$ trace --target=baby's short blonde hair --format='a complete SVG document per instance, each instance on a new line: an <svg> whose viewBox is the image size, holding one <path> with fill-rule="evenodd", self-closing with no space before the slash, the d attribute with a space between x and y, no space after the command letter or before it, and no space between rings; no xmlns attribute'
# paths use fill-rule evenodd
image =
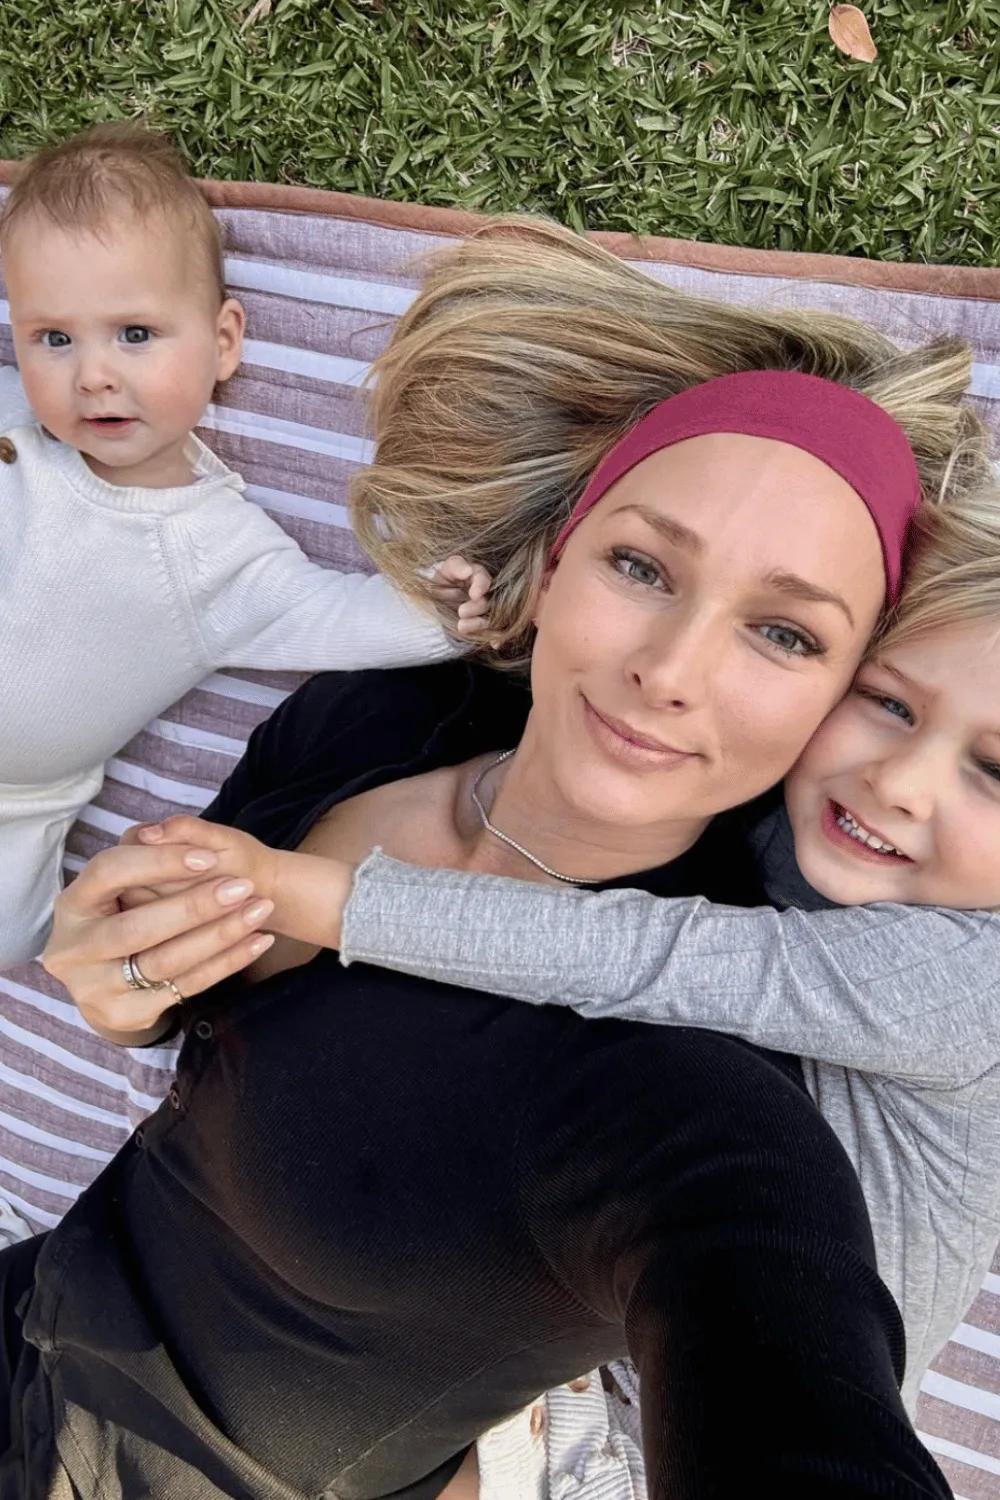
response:
<svg viewBox="0 0 1000 1500"><path fill-rule="evenodd" d="M221 232L211 209L168 138L134 122L100 124L62 142L39 150L23 163L0 214L0 250L23 221L42 218L64 230L100 234L122 213L144 221L156 215L177 226L190 239L221 305L225 295Z"/></svg>

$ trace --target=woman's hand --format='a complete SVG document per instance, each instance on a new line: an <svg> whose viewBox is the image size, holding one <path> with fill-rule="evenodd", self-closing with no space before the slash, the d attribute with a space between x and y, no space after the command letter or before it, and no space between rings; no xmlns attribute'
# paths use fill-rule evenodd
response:
<svg viewBox="0 0 1000 1500"><path fill-rule="evenodd" d="M165 843L161 845L126 844L100 852L56 899L53 929L41 961L48 972L65 985L86 1020L98 1033L123 1046L147 1045L166 1030L163 1016L177 1004L242 970L271 945L274 937L257 931L272 913L272 903L255 892L252 880L228 876L213 850ZM134 991L127 983L122 964L131 956L148 982L170 981L171 988ZM128 910L121 910L120 898L136 888L173 891Z"/></svg>

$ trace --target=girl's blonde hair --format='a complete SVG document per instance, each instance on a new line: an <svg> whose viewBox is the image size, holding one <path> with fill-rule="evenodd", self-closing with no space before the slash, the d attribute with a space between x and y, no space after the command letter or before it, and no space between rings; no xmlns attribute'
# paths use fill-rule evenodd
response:
<svg viewBox="0 0 1000 1500"><path fill-rule="evenodd" d="M994 483L966 494L953 496L940 507L924 509L914 521L906 583L898 605L872 647L873 656L936 631L993 619L1000 628L1000 484Z"/></svg>
<svg viewBox="0 0 1000 1500"><path fill-rule="evenodd" d="M842 383L865 393L893 416L911 440L928 504L982 485L989 473L987 431L971 409L958 404L972 373L969 348L958 339L943 339L906 353L873 329L842 317L811 311L746 308L688 296L637 270L578 235L543 222L513 218L487 227L433 261L421 291L375 364L371 414L377 447L375 462L354 483L352 500L356 533L379 567L402 589L430 604L429 588L419 572L456 551L486 567L495 579L489 621L502 658L523 661L531 640L531 620L551 544L596 465L630 427L665 397L717 376L750 369L798 370Z"/></svg>

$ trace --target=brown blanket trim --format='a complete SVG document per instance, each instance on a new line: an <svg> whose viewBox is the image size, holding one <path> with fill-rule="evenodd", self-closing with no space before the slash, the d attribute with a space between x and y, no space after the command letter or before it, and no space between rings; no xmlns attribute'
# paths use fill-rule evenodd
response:
<svg viewBox="0 0 1000 1500"><path fill-rule="evenodd" d="M672 263L722 273L856 285L880 290L911 292L933 296L1000 301L1000 269L885 262L822 254L756 250L655 236L638 236L630 233L594 232L591 238L615 254L628 259ZM487 216L455 209L430 207L293 185L207 180L201 184L212 206L328 216L439 236L461 236L481 224ZM10 184L17 163L0 160L0 184Z"/></svg>

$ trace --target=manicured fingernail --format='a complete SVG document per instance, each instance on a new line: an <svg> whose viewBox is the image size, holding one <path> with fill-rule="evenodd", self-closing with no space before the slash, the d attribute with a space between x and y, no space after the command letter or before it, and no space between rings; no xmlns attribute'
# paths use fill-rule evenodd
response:
<svg viewBox="0 0 1000 1500"><path fill-rule="evenodd" d="M183 861L186 867L193 870L202 871L212 868L217 862L217 857L214 853L207 851L189 851L184 856Z"/></svg>
<svg viewBox="0 0 1000 1500"><path fill-rule="evenodd" d="M159 825L154 824L152 825L142 825L139 829L139 837L145 842L153 842L162 840L163 836L163 828Z"/></svg>
<svg viewBox="0 0 1000 1500"><path fill-rule="evenodd" d="M244 911L244 919L248 926L253 926L262 921L274 910L274 902L266 899L255 903Z"/></svg>
<svg viewBox="0 0 1000 1500"><path fill-rule="evenodd" d="M254 956L258 956L272 946L275 940L274 935L270 934L258 936L250 945L250 951Z"/></svg>
<svg viewBox="0 0 1000 1500"><path fill-rule="evenodd" d="M237 880L224 883L216 889L216 896L218 901L223 904L232 904L246 898L252 893L253 885L249 880Z"/></svg>

